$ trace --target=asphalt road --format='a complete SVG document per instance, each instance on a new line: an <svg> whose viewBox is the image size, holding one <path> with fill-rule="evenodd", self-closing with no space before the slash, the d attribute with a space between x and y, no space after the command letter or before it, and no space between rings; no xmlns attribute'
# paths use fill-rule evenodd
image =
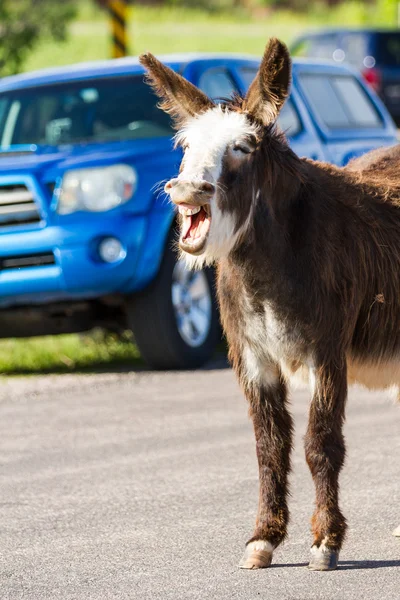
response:
<svg viewBox="0 0 400 600"><path fill-rule="evenodd" d="M342 477L342 506L350 524L338 571L329 573L309 572L306 567L310 544L309 523L313 502L312 480L306 468L301 443L305 429L308 400L307 391L293 392L292 405L296 423L296 445L293 462L290 535L286 543L275 553L273 567L263 571L244 571L237 568L246 540L251 535L257 502L257 472L253 436L246 406L230 369L211 370L178 374L132 373L47 377L2 380L0 388L0 555L0 600L116 599L180 599L369 600L400 600L400 539L390 534L400 521L400 408L384 395L355 388L350 395L346 431L348 458Z"/></svg>

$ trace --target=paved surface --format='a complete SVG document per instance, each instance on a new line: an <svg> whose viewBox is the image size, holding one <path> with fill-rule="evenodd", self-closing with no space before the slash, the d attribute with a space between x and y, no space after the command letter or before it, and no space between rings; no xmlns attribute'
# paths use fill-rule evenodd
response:
<svg viewBox="0 0 400 600"><path fill-rule="evenodd" d="M400 408L385 396L357 389L351 392L346 429L348 457L342 478L342 505L350 527L338 572L316 574L305 569L310 545L309 522L313 500L312 483L303 458L301 440L305 430L308 395L305 391L294 392L292 404L297 438L293 464L290 537L275 554L273 568L250 572L237 569L245 540L251 535L257 500L257 475L253 436L245 404L230 369L177 374L132 373L86 376L64 376L1 381L0 391L0 596L1 600L114 599L185 599L368 600L400 600L400 540L390 533L400 522Z"/></svg>

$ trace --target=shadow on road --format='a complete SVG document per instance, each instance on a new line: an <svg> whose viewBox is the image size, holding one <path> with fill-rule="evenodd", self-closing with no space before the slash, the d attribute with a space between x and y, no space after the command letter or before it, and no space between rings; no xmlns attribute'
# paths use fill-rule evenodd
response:
<svg viewBox="0 0 400 600"><path fill-rule="evenodd" d="M369 561L344 561L343 563L339 563L339 570L362 569L372 569L381 568L396 567L400 567L400 560L393 560L381 561L379 560L373 561L367 560Z"/></svg>
<svg viewBox="0 0 400 600"><path fill-rule="evenodd" d="M268 568L278 568L297 567L307 567L308 565L308 563L283 563L279 564L277 563L272 563L270 567Z"/></svg>
<svg viewBox="0 0 400 600"><path fill-rule="evenodd" d="M339 562L338 570L363 569L372 569L394 567L400 567L400 560L376 561L366 560L368 561L347 561ZM307 567L309 563L282 563L278 564L274 563L276 564L272 564L270 568L277 568L300 567Z"/></svg>

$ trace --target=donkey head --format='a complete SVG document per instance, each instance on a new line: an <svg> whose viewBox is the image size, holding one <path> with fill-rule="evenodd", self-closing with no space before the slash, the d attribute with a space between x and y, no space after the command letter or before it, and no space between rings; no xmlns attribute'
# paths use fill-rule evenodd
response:
<svg viewBox="0 0 400 600"><path fill-rule="evenodd" d="M165 189L179 209L181 218L180 247L191 266L201 266L228 255L243 236L250 222L253 205L259 192L255 183L255 174L265 138L271 134L271 129L287 96L290 82L290 59L287 47L276 39L272 39L267 46L258 72L245 98L237 96L219 105L214 104L203 92L149 54L141 55L140 61L148 71L148 80L161 99L160 107L172 115L178 130L175 141L184 148L184 155L178 176L167 183Z"/></svg>

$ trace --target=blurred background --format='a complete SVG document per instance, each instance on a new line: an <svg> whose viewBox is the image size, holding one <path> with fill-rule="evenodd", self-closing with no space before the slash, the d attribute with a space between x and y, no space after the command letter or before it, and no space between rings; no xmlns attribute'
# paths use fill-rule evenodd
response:
<svg viewBox="0 0 400 600"><path fill-rule="evenodd" d="M304 31L326 27L397 27L399 15L399 3L395 0L346 1L324 0L172 0L162 2L151 1L129 4L128 43L130 54L136 54L149 49L154 53L193 51L223 51L261 54L267 37L274 34L289 44ZM106 2L91 0L2 0L0 4L0 31L1 35L0 56L1 75L76 62L101 59L110 57L110 21L107 11L101 8Z"/></svg>
<svg viewBox="0 0 400 600"><path fill-rule="evenodd" d="M128 2L123 17L126 22L126 32L119 32L120 45L111 39L120 26L111 17L107 0L0 0L0 77L47 67L56 67L73 63L129 55L136 55L147 49L156 54L191 51L200 52L236 52L261 55L268 37L277 36L287 43L298 55L326 58L339 62L348 61L362 71L370 84L379 94L380 75L371 61L370 34L356 35L360 31L367 32L374 28L390 30L381 40L382 50L374 52L374 62L380 53L391 66L400 66L400 44L397 32L400 15L400 4L394 0L349 1L324 0L179 0ZM93 369L127 365L140 367L142 363L131 333L114 333L97 330L89 334L75 334L24 339L9 339L0 341L0 372L6 375ZM338 39L336 30L344 26L352 32L351 40ZM390 87L398 105L399 85ZM323 36L314 35L322 30Z"/></svg>

